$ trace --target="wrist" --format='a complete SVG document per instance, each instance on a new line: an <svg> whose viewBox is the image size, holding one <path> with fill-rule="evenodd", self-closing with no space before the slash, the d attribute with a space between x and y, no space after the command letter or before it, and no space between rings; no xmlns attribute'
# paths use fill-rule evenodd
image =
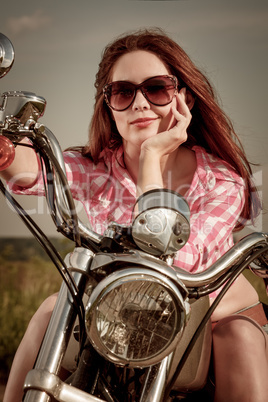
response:
<svg viewBox="0 0 268 402"><path fill-rule="evenodd" d="M155 163L153 164L160 163L161 159L161 155L160 155L154 150L153 150L146 148L141 148L140 154L139 158L140 162L144 163L144 161L148 161Z"/></svg>
<svg viewBox="0 0 268 402"><path fill-rule="evenodd" d="M157 153L147 150L141 150L139 162L139 171L137 185L137 196L139 196L145 192L149 191L153 189L163 188L163 182L161 168L160 157L158 157Z"/></svg>

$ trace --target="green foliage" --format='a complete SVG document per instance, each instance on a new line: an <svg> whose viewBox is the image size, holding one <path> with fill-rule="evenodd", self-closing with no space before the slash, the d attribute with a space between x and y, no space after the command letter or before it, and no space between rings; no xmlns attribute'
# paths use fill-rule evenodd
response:
<svg viewBox="0 0 268 402"><path fill-rule="evenodd" d="M43 260L49 261L50 259L39 243L33 238L29 237L30 238L0 238L0 255L4 260L11 261L27 261L35 256L40 256ZM74 243L67 239L62 237L63 238L54 238L50 239L54 246L59 251L62 256L64 256L74 247Z"/></svg>
<svg viewBox="0 0 268 402"><path fill-rule="evenodd" d="M29 321L32 316L44 299L49 295L58 291L62 281L61 277L51 261L48 260L45 254L37 242L33 239L21 239L9 240L5 239L0 241L0 326L0 383L6 380L16 350L22 338ZM57 247L63 255L72 249L70 243L60 240L57 245Z"/></svg>

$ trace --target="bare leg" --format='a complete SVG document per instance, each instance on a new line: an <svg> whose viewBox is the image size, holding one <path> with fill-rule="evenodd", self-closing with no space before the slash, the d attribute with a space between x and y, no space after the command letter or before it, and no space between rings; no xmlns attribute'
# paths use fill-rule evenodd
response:
<svg viewBox="0 0 268 402"><path fill-rule="evenodd" d="M235 315L222 319L215 327L213 333L213 344L215 375L216 388L215 397L215 402L263 402L267 401L268 395L268 337L257 323L247 317Z"/></svg>
<svg viewBox="0 0 268 402"><path fill-rule="evenodd" d="M57 294L54 294L46 299L41 305L30 321L28 327L15 355L6 388L3 402L21 402L23 395L23 386L26 375L32 369L38 353L40 346L57 299Z"/></svg>

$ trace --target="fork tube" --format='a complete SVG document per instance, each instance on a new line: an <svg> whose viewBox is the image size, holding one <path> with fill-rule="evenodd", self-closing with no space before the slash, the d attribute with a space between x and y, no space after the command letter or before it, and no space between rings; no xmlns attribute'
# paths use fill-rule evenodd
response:
<svg viewBox="0 0 268 402"><path fill-rule="evenodd" d="M43 370L58 375L64 355L66 351L68 344L77 315L76 309L73 305L71 296L67 289L67 287L64 282L61 287L57 301L54 309L45 335L35 364L34 369ZM48 395L44 392L32 388L31 384L27 384L27 378L26 376L25 389L26 394L24 400L26 402L46 402L50 400ZM80 272L75 272L73 275L74 280L81 294L83 294L87 283L88 276ZM88 257L88 266L90 265L89 261L92 257L87 256ZM41 383L39 388L42 389Z"/></svg>
<svg viewBox="0 0 268 402"><path fill-rule="evenodd" d="M173 352L171 354L163 359L162 362L155 366L150 367L145 382L145 386L143 392L139 401L142 402L159 402L163 401L166 384L167 386L167 381L170 365L172 360Z"/></svg>

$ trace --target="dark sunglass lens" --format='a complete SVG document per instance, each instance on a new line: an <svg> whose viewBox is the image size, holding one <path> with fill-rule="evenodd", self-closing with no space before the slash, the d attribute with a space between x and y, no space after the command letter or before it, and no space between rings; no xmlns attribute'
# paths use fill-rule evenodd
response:
<svg viewBox="0 0 268 402"><path fill-rule="evenodd" d="M129 83L120 82L114 83L112 83L109 87L109 91L107 95L108 100L112 108L116 110L123 110L127 108L131 103L133 99L135 91L135 87Z"/></svg>
<svg viewBox="0 0 268 402"><path fill-rule="evenodd" d="M166 77L154 77L146 82L143 87L143 89L149 101L157 105L165 105L169 103L170 103L173 98L175 91L175 86L173 81L172 78Z"/></svg>

